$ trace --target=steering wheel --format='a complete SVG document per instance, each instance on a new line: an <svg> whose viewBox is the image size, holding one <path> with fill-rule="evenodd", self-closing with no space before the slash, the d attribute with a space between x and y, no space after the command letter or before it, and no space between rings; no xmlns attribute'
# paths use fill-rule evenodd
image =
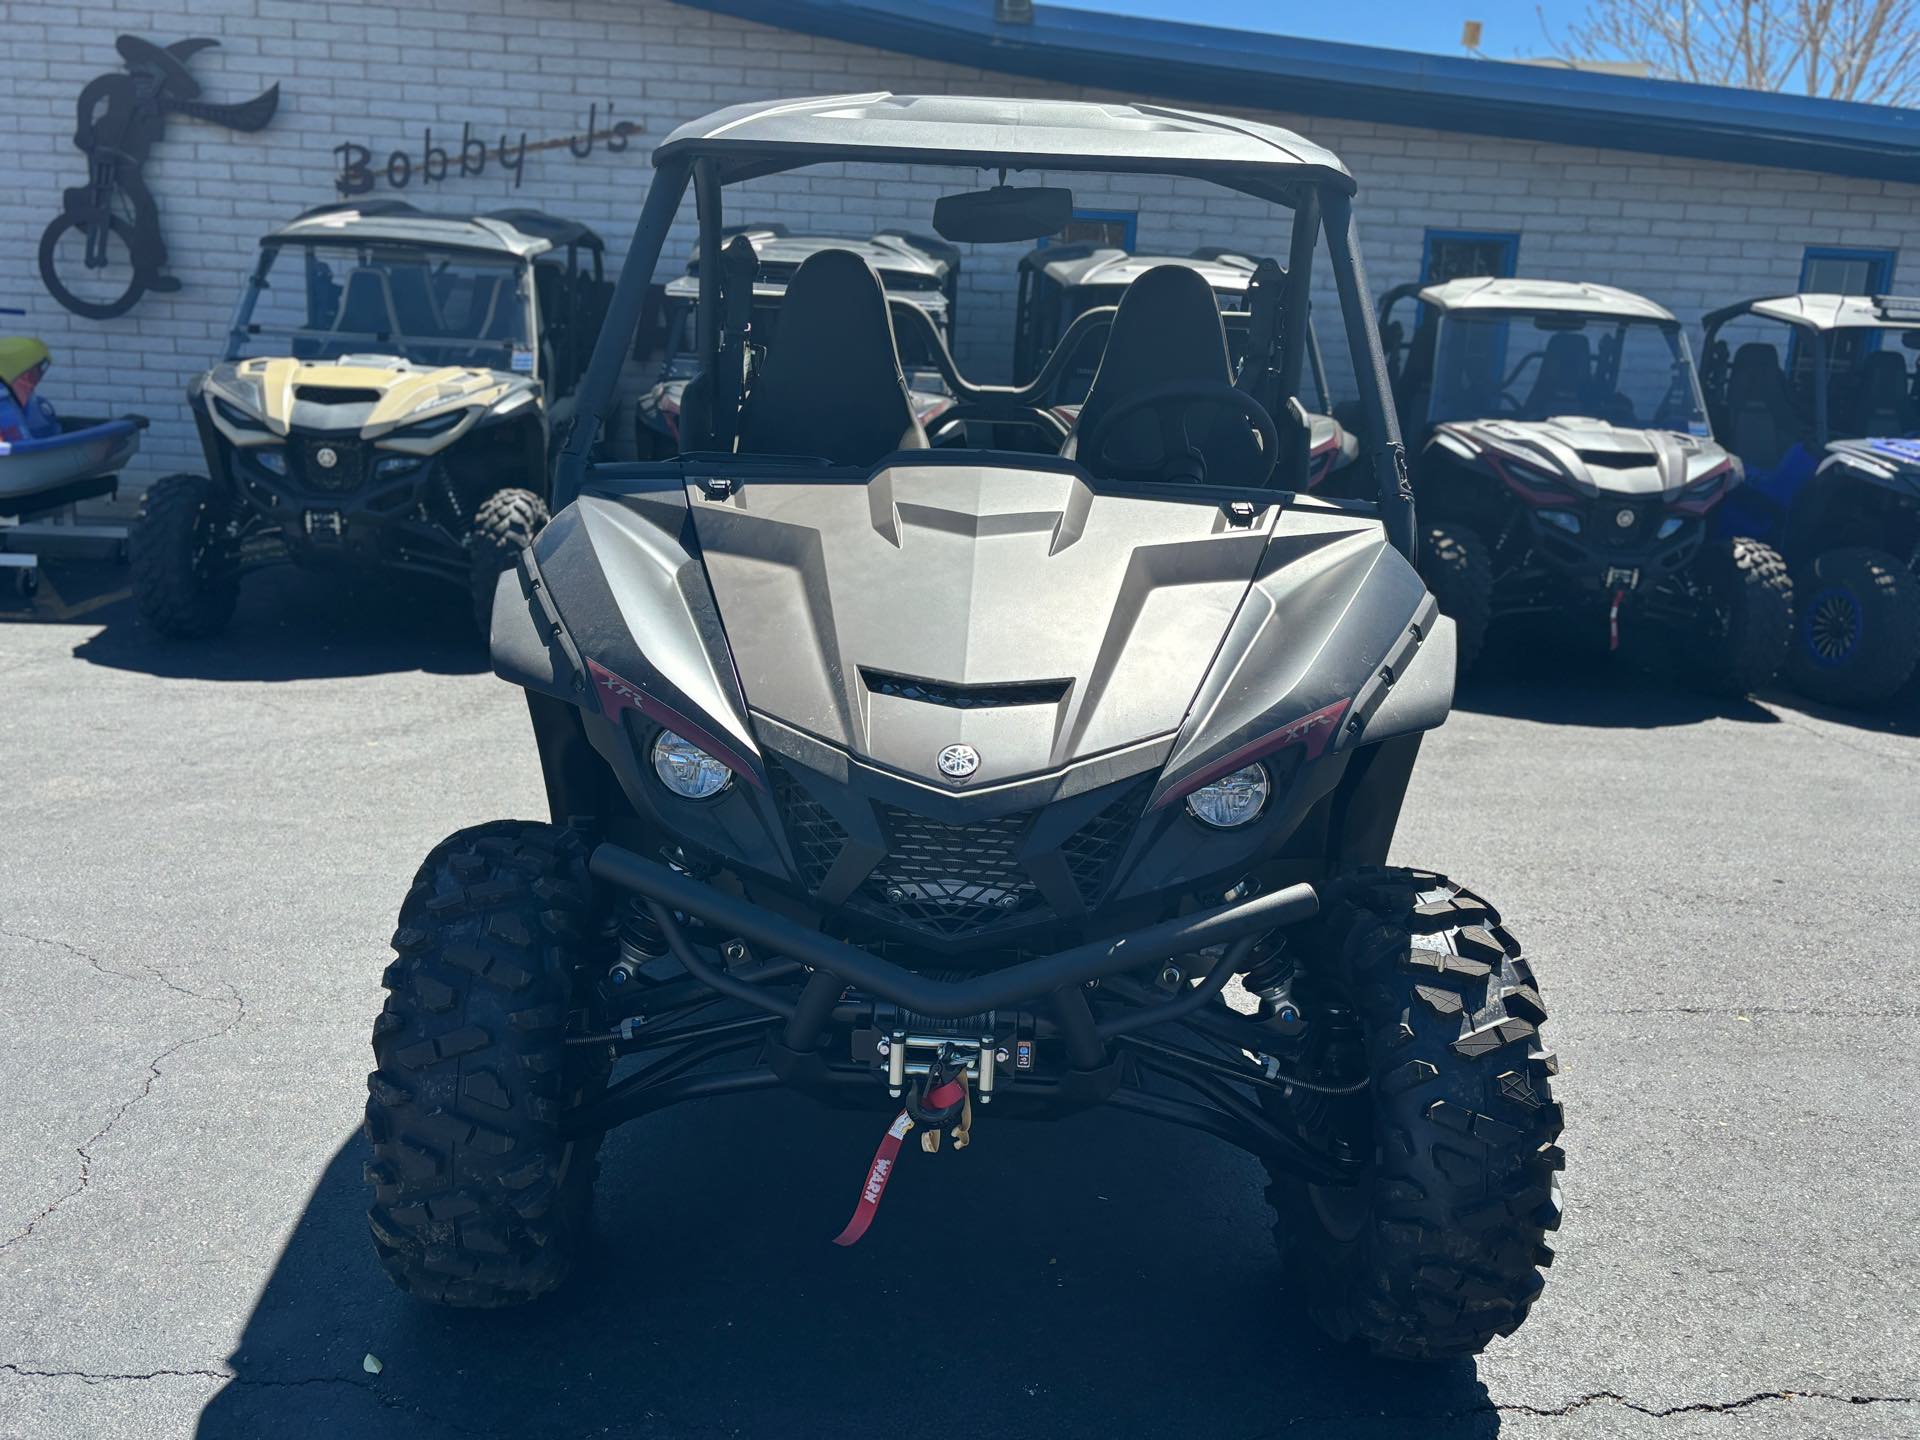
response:
<svg viewBox="0 0 1920 1440"><path fill-rule="evenodd" d="M1056 444L1064 443L1070 433L1067 423L1050 410L1038 406L990 404L961 400L939 415L936 422L942 428L953 422L972 421L1005 425L1031 426L1050 436Z"/></svg>
<svg viewBox="0 0 1920 1440"><path fill-rule="evenodd" d="M1193 409L1218 407L1233 410L1253 428L1259 438L1262 463L1259 475L1243 482L1255 486L1264 485L1278 462L1280 445L1277 427L1271 415L1251 395L1224 381L1187 380L1156 386L1123 399L1091 428L1078 450L1092 468L1158 471L1150 478L1206 484L1206 455L1188 432L1188 418ZM1150 467L1114 467L1107 452L1122 422L1143 411L1151 411L1160 418L1161 458Z"/></svg>

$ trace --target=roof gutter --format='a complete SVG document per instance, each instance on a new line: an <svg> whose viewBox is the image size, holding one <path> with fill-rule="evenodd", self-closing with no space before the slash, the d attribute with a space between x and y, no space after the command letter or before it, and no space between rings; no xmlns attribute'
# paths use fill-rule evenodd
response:
<svg viewBox="0 0 1920 1440"><path fill-rule="evenodd" d="M1431 55L1040 5L1024 21L997 20L995 0L678 0L696 9L896 53L1095 88L1199 103L1505 137L1920 184L1920 111L1512 63Z"/></svg>

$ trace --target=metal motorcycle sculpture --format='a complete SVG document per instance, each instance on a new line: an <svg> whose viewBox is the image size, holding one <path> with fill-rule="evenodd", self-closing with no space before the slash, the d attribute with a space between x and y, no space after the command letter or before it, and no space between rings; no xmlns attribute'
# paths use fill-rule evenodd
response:
<svg viewBox="0 0 1920 1440"><path fill-rule="evenodd" d="M167 257L157 205L140 171L171 113L206 120L239 131L258 131L269 123L278 108L278 84L247 101L231 105L204 101L186 63L195 54L219 43L209 38L191 38L163 47L129 34L115 41L125 68L91 80L78 97L75 144L89 159L89 183L65 190L62 211L43 232L39 248L39 271L50 294L67 310L91 319L110 319L126 313L149 291L168 294L181 288L179 278L166 273ZM76 260L85 274L73 273Z"/></svg>

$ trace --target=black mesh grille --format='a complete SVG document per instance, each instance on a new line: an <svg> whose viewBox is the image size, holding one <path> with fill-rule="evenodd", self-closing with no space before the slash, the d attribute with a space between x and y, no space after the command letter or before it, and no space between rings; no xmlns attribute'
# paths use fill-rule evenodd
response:
<svg viewBox="0 0 1920 1440"><path fill-rule="evenodd" d="M1657 501L1652 503L1602 498L1590 511L1591 532L1604 544L1617 547L1636 546L1645 543L1651 536L1661 517L1662 507ZM1632 516L1629 524L1620 523L1622 514Z"/></svg>
<svg viewBox="0 0 1920 1440"><path fill-rule="evenodd" d="M1084 902L1090 907L1099 902L1112 878L1114 868L1134 828L1151 787L1150 781L1143 781L1127 788L1063 843L1061 850Z"/></svg>
<svg viewBox="0 0 1920 1440"><path fill-rule="evenodd" d="M804 883L809 890L818 890L838 858L848 839L847 834L830 812L809 794L784 766L774 763L769 766L777 804Z"/></svg>
<svg viewBox="0 0 1920 1440"><path fill-rule="evenodd" d="M885 805L881 814L890 852L875 866L861 890L865 899L900 922L947 938L970 933L1025 916L1043 903L1036 886L1015 857L1032 820L1032 811L953 825Z"/></svg>
<svg viewBox="0 0 1920 1440"><path fill-rule="evenodd" d="M303 477L309 489L331 493L347 493L359 488L366 477L366 447L351 441L324 439L308 439L302 449ZM323 457L331 455L332 464L324 463Z"/></svg>
<svg viewBox="0 0 1920 1440"><path fill-rule="evenodd" d="M989 708L1057 703L1066 693L1067 681L1047 681L975 686L962 686L865 669L861 676L869 692L959 709Z"/></svg>

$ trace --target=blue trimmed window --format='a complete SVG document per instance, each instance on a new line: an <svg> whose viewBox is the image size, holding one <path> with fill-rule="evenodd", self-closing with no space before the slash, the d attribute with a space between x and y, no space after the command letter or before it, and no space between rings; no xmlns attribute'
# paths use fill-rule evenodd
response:
<svg viewBox="0 0 1920 1440"><path fill-rule="evenodd" d="M1518 232L1447 230L1429 228L1425 232L1421 277L1422 283L1438 283L1457 278L1483 276L1509 279L1516 275L1520 236Z"/></svg>
<svg viewBox="0 0 1920 1440"><path fill-rule="evenodd" d="M1802 293L1874 295L1891 293L1897 261L1897 250L1873 248L1808 246L1804 249L1799 288ZM1830 339L1834 374L1846 375L1859 365L1863 356L1879 349L1883 338L1879 331L1861 329L1838 332ZM1807 362L1797 327L1789 342L1789 365L1796 369Z"/></svg>
<svg viewBox="0 0 1920 1440"><path fill-rule="evenodd" d="M1896 250L1809 246L1804 250L1799 287L1800 292L1864 295L1888 294L1891 290L1897 258Z"/></svg>

